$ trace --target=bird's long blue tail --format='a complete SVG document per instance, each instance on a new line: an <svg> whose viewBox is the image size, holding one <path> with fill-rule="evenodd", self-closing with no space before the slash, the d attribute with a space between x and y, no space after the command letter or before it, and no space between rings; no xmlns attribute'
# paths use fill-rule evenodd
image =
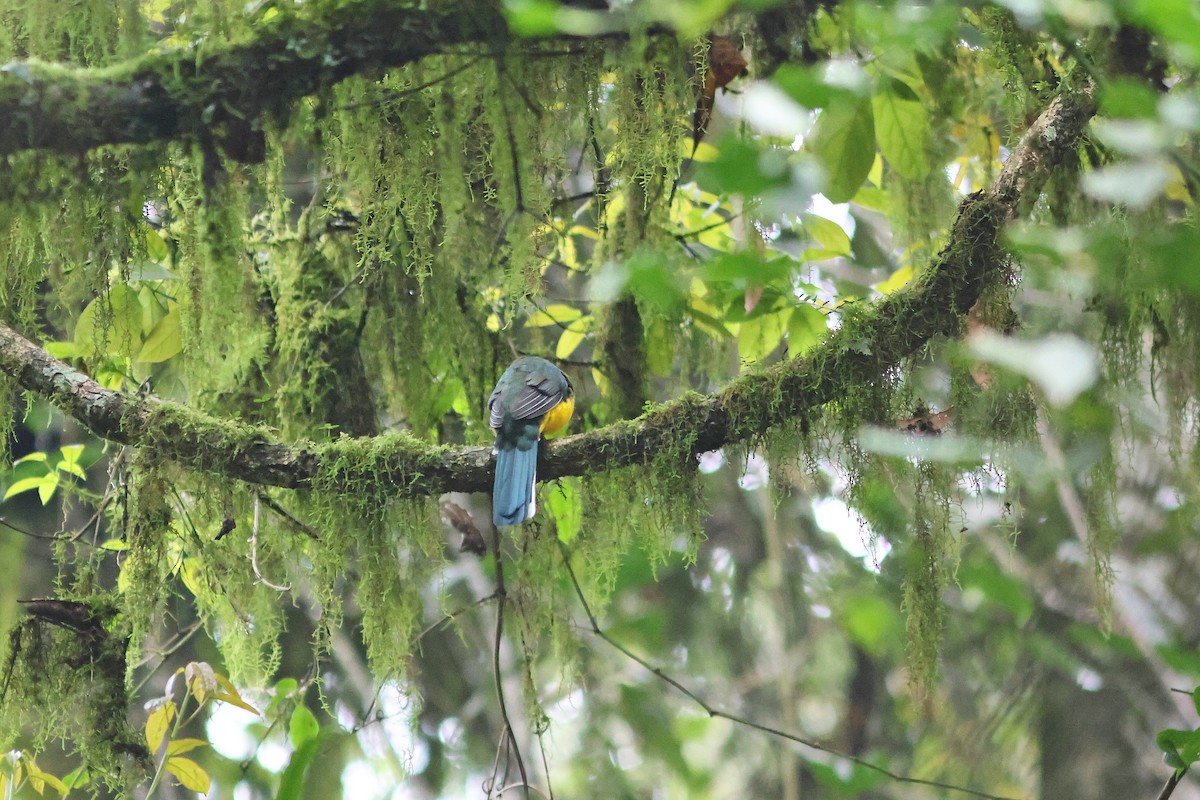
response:
<svg viewBox="0 0 1200 800"><path fill-rule="evenodd" d="M510 447L498 449L493 496L493 521L495 525L516 525L533 516L536 509L535 486L538 448L536 438L530 448Z"/></svg>

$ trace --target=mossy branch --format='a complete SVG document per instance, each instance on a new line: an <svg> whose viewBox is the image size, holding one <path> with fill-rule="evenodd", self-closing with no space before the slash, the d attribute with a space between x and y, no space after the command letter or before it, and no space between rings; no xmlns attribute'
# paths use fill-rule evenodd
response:
<svg viewBox="0 0 1200 800"><path fill-rule="evenodd" d="M81 153L101 145L150 143L189 135L214 135L233 157L255 152L243 139L261 132L261 122L269 116L284 117L299 99L353 75L374 74L464 44L503 45L508 29L496 5L486 0L443 0L429 4L402 4L385 0L361 0L334 5L320 16L286 12L256 26L253 40L245 43L152 53L134 61L99 69L78 68L32 61L11 62L0 69L0 154L32 148L68 153Z"/></svg>
<svg viewBox="0 0 1200 800"><path fill-rule="evenodd" d="M548 443L543 449L538 474L544 480L650 462L662 453L696 454L762 435L772 426L809 415L843 396L847 388L877 382L935 337L958 335L964 315L986 289L1009 280L1008 262L998 240L1005 223L1035 203L1047 175L1058 165L1073 163L1078 142L1095 108L1090 91L1056 99L1027 131L992 186L963 200L944 249L912 287L884 300L835 331L809 354L735 380L719 394L687 396L660 406L638 418ZM23 388L49 400L105 439L150 450L183 465L258 484L297 488L318 485L333 491L360 492L366 483L393 496L419 496L451 491L484 491L492 484L492 455L488 447L437 447L402 434L342 439L326 444L285 444L270 430L233 421L219 420L155 398L111 391L32 344L9 327L0 326L0 370L14 378Z"/></svg>

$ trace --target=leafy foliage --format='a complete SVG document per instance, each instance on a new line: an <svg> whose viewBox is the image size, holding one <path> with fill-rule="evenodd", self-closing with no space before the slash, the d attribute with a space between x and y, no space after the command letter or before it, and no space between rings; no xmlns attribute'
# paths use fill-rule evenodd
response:
<svg viewBox="0 0 1200 800"><path fill-rule="evenodd" d="M1200 680L1192 630L1198 340L1195 219L1200 24L1188 3L982 4L702 2L418 4L349 0L302 4L85 0L65 6L8 2L0 15L0 105L19 87L21 122L85 118L101 89L161 97L161 136L134 126L103 146L12 146L0 166L0 321L106 387L138 399L104 442L15 389L32 365L5 366L3 426L16 419L1 521L31 536L0 558L8 583L39 597L22 623L4 589L0 622L9 631L2 735L21 747L0 766L3 789L130 793L133 785L281 797L332 796L343 774L317 759L390 771L401 763L431 797L471 782L497 797L523 782L572 795L856 796L899 781L914 795L1060 796L1092 746L1118 766L1158 744L1177 784L1200 755L1196 732L1177 729L1169 686ZM488 531L486 501L456 494L409 500L429 470L466 465L491 438L483 399L516 353L554 358L572 378L579 401L574 430L625 434L635 463L542 484L538 519L511 533ZM182 442L220 428L227 458L174 462L130 434L139 413ZM301 491L253 485L242 468L273 440L298 443L278 469L320 463ZM181 663L135 735L126 720L163 663ZM1153 675L1147 698L1113 699L1096 689ZM1069 736L1054 735L1072 706L1105 719ZM42 86L93 87L77 104L47 104ZM1147 792L1154 776L1130 768L1113 797ZM1113 740L1114 720L1136 719L1139 747ZM402 20L384 47L362 20ZM635 419L646 411L658 426L653 450ZM250 749L224 744L233 729L250 733ZM286 755L272 767L259 751L269 741ZM224 706L254 712L254 722L230 721Z"/></svg>

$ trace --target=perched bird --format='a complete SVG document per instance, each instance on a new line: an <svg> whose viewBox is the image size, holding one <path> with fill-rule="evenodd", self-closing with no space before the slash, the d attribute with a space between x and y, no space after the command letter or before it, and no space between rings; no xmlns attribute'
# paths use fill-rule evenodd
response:
<svg viewBox="0 0 1200 800"><path fill-rule="evenodd" d="M518 524L532 517L536 510L535 490L538 443L543 434L552 435L565 428L574 411L574 394L570 382L560 369L545 359L527 356L516 359L503 373L489 399L490 425L497 433L494 451L497 455L493 499L493 521L497 526Z"/></svg>

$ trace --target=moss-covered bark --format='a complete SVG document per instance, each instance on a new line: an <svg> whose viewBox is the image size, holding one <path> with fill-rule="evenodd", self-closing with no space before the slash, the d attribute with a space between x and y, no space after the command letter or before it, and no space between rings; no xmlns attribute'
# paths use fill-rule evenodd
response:
<svg viewBox="0 0 1200 800"><path fill-rule="evenodd" d="M1025 135L993 187L964 199L946 246L918 283L845 324L810 354L736 380L721 392L707 397L690 396L668 403L631 422L618 423L545 446L538 476L544 480L595 472L648 461L659 451L701 453L765 433L772 426L800 417L844 395L848 387L876 381L935 337L959 334L963 317L985 289L1008 281L1008 265L998 241L1004 223L1037 197L1048 168L1072 154L1093 107L1088 93L1054 101ZM491 485L491 448L447 448L430 446L401 433L368 440L343 439L324 445L287 445L267 429L212 418L170 403L112 392L41 350L10 329L0 326L0 370L14 377L22 387L52 401L105 439L150 448L187 466L254 483L291 487L309 486L321 475L324 488L353 492L364 480L387 487L394 496L417 496L447 491L484 491Z"/></svg>

